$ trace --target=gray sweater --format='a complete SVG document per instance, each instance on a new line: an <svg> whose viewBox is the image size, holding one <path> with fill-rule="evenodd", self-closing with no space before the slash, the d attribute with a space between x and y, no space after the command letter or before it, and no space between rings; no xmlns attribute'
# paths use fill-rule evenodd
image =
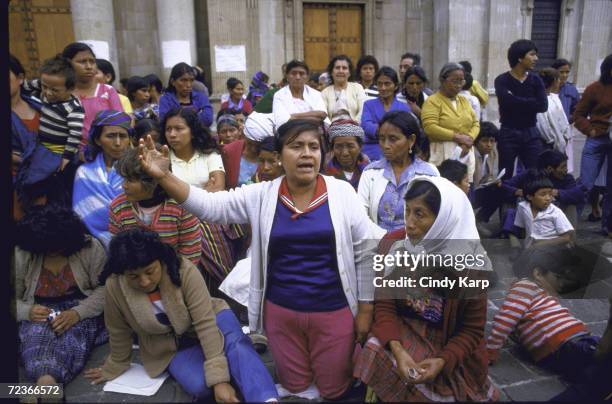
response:
<svg viewBox="0 0 612 404"><path fill-rule="evenodd" d="M90 245L82 249L68 258L69 264L80 291L87 297L72 309L79 313L80 319L90 318L102 314L104 307L105 286L99 286L98 277L103 268L106 258L105 252L99 241L93 237ZM15 272L15 295L17 303L17 321L29 320L29 314L34 302L34 295L40 275L44 256L33 254L15 247L13 263L13 268Z"/></svg>

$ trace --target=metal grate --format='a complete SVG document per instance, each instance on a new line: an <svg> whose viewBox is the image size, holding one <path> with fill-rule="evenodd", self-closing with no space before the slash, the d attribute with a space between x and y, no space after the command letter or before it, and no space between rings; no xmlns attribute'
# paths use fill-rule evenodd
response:
<svg viewBox="0 0 612 404"><path fill-rule="evenodd" d="M539 68L550 66L557 57L557 49L559 37L559 25L561 14L561 1L557 0L535 0L532 19L532 33L531 38L535 43L538 49L538 62L536 67Z"/></svg>

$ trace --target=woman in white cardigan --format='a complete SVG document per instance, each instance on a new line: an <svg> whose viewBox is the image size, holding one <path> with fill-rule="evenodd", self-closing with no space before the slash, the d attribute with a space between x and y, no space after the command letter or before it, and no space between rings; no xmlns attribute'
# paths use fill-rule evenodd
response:
<svg viewBox="0 0 612 404"><path fill-rule="evenodd" d="M435 166L422 160L417 157L421 136L418 120L413 113L402 111L393 111L385 114L380 121L378 132L379 143L384 157L372 163L364 169L358 187L358 195L362 205L372 221L387 231L393 231L404 227L404 198L410 182L416 175L427 175L438 176L439 172Z"/></svg>
<svg viewBox="0 0 612 404"><path fill-rule="evenodd" d="M345 55L337 55L329 63L327 70L332 80L332 85L325 88L321 93L325 104L327 108L328 117L333 121L340 119L349 119L360 122L362 112L363 104L367 98L365 91L360 83L348 82L352 77L353 66L349 57Z"/></svg>
<svg viewBox="0 0 612 404"><path fill-rule="evenodd" d="M294 119L278 128L277 146L286 175L273 181L247 185L230 191L210 193L182 182L170 172L166 147L157 152L151 139L139 145L143 169L160 183L169 195L201 219L221 224L236 223L249 223L252 228L251 256L252 260L248 307L250 328L260 332L265 329L281 383L291 393L296 394L310 388L313 382L324 399L340 398L351 385L351 359L355 340L364 341L372 322L373 274L370 258L377 239L383 236L384 231L370 221L363 210L345 208L358 205L358 197L349 183L319 174L321 163L321 140L317 124L307 120Z"/></svg>

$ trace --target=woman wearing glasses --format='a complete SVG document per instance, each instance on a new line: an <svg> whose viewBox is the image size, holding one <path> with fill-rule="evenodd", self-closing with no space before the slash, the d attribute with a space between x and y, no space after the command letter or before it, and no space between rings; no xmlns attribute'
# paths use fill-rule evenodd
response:
<svg viewBox="0 0 612 404"><path fill-rule="evenodd" d="M428 98L423 105L421 119L424 131L430 142L430 158L429 162L437 166L447 159L457 159L468 165L468 179L472 182L475 164L474 154L472 146L475 139L479 132L479 122L472 108L468 99L459 95L465 83L464 68L457 63L448 63L442 67L439 75L440 85L439 90Z"/></svg>

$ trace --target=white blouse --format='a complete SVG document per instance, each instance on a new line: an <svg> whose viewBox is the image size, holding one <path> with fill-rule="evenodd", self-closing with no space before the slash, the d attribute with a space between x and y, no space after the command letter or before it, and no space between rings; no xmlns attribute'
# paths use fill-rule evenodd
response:
<svg viewBox="0 0 612 404"><path fill-rule="evenodd" d="M205 187L209 179L210 173L217 171L225 172L221 156L218 152L214 151L209 154L204 154L198 151L196 151L192 158L188 161L177 158L173 151L170 151L170 156L172 172L175 176L191 185L202 188Z"/></svg>

